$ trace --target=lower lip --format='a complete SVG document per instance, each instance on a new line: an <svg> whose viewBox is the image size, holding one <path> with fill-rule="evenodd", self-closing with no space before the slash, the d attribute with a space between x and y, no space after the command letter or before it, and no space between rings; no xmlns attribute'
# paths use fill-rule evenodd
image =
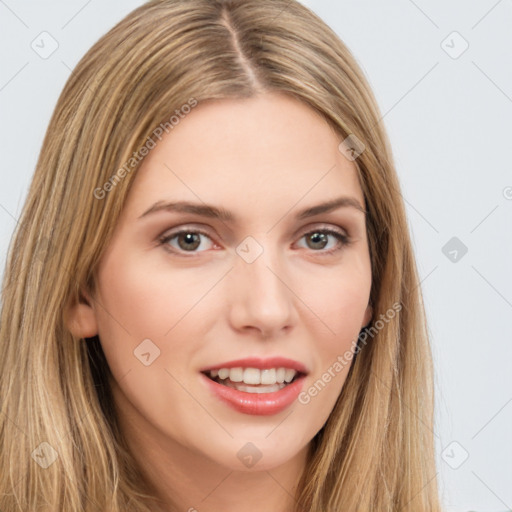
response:
<svg viewBox="0 0 512 512"><path fill-rule="evenodd" d="M201 375L211 390L219 399L239 412L251 415L271 415L276 414L282 411L292 404L298 397L303 387L305 376L303 375L290 384L278 391L269 393L251 393L239 391L214 381L202 373Z"/></svg>

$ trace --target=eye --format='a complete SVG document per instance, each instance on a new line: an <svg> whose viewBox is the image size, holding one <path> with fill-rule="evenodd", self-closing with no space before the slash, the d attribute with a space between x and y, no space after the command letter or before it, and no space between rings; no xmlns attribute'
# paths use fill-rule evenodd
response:
<svg viewBox="0 0 512 512"><path fill-rule="evenodd" d="M319 252L323 254L332 254L342 249L350 244L351 240L346 234L340 231L329 228L321 228L306 232L301 238L306 238L306 243L310 243L309 248L313 248L315 252ZM334 246L326 250L324 249L329 243L329 237L337 239Z"/></svg>
<svg viewBox="0 0 512 512"><path fill-rule="evenodd" d="M203 252L195 250L201 245L201 237L207 237L211 242L211 239L207 233L201 230L195 229L182 229L176 232L164 235L159 239L159 243L164 246L168 250L172 252L178 253L182 251L185 252ZM174 240L175 239L178 246L168 243Z"/></svg>
<svg viewBox="0 0 512 512"><path fill-rule="evenodd" d="M202 230L195 228L183 228L178 231L165 234L159 238L159 244L163 246L168 251L180 255L187 252L191 254L204 251L198 251L197 249L202 246L205 251L201 238L204 237L209 240L212 246L215 245L208 233ZM337 252L352 243L350 237L341 231L330 228L318 228L320 229L311 230L302 235L301 239L305 238L309 245L305 248L311 248L315 252L328 255ZM329 238L336 240L334 246L326 250L324 249L329 243Z"/></svg>

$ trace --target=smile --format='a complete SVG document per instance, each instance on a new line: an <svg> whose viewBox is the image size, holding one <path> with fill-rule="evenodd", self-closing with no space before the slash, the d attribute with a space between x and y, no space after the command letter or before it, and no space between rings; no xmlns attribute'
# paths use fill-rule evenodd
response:
<svg viewBox="0 0 512 512"><path fill-rule="evenodd" d="M269 368L265 369L236 367L234 368L222 368L205 372L208 377L220 384L248 393L268 393L278 391L293 381L300 373L294 369L281 367L277 368Z"/></svg>
<svg viewBox="0 0 512 512"><path fill-rule="evenodd" d="M294 371L295 374L289 382L276 382L272 384L247 384L243 381L234 383L230 378L220 379L218 375L212 378L208 372L202 372L201 376L213 397L221 403L243 414L266 416L276 414L288 408L298 397L303 388L306 375ZM249 370L253 369L248 368L243 371ZM276 372L276 381L278 368Z"/></svg>

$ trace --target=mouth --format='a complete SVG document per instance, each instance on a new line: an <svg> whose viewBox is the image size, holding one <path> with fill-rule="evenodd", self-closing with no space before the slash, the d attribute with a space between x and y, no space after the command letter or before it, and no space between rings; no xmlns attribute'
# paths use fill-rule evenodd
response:
<svg viewBox="0 0 512 512"><path fill-rule="evenodd" d="M301 364L293 364L297 369L278 366L274 368L270 367L271 363L267 362L259 364L265 368L245 367L236 366L231 363L229 368L220 365L215 368L201 370L202 378L212 396L236 411L244 414L266 416L277 414L284 411L296 401L305 384L307 372L306 368L300 368Z"/></svg>
<svg viewBox="0 0 512 512"><path fill-rule="evenodd" d="M293 383L307 374L290 368L279 367L277 368L269 368L261 370L257 368L250 368L236 367L234 368L224 368L202 371L204 375L214 382L241 392L258 394L278 392Z"/></svg>

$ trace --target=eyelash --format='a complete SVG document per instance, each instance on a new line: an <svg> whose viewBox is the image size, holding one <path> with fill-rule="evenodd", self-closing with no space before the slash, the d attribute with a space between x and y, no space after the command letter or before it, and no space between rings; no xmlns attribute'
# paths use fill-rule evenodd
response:
<svg viewBox="0 0 512 512"><path fill-rule="evenodd" d="M320 228L311 230L303 234L300 238L301 239L309 235L316 233L321 233L334 236L338 240L339 244L335 247L328 250L311 251L327 256L336 253L349 245L353 242L350 237L339 231L329 228ZM184 228L172 233L163 235L158 239L159 245L163 246L165 250L179 256L190 257L185 255L188 251L182 251L172 248L168 244L169 241L183 234L199 234L203 235L211 240L211 238L209 234L203 230L195 228L189 229ZM191 255L198 254L193 251L189 251Z"/></svg>

